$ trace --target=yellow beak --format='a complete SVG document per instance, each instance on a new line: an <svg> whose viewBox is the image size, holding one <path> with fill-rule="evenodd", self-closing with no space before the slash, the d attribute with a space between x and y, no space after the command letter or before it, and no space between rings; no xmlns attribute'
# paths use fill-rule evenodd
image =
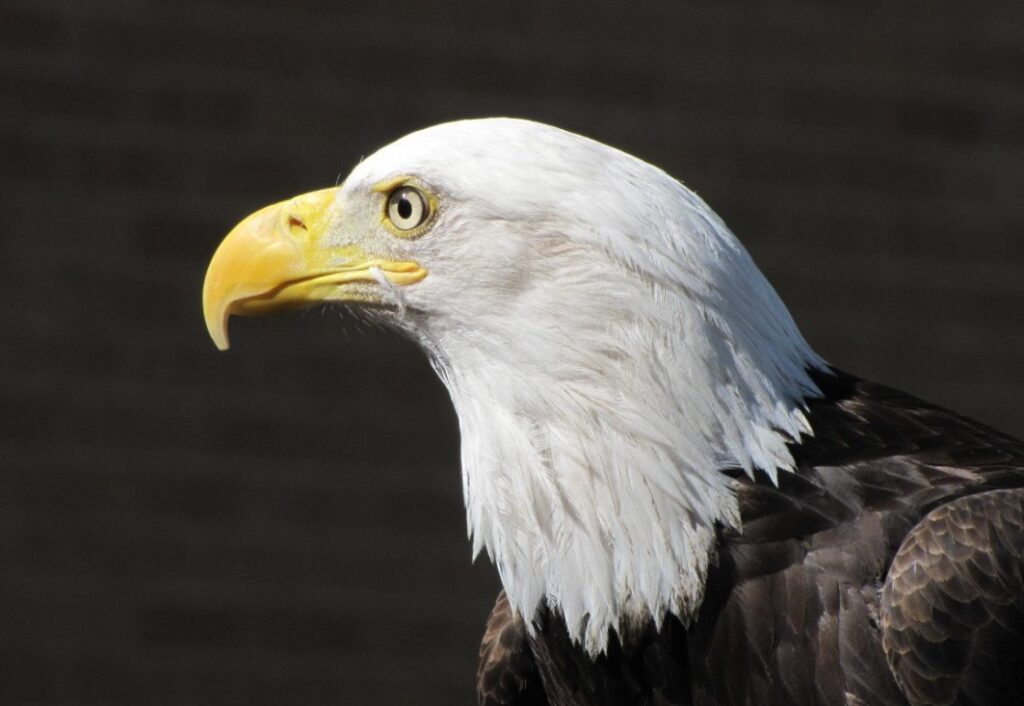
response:
<svg viewBox="0 0 1024 706"><path fill-rule="evenodd" d="M370 256L355 246L323 246L324 236L339 217L335 206L336 188L308 193L264 208L246 218L232 230L217 249L208 268L203 290L203 309L208 332L219 349L224 350L229 346L227 328L230 314L251 315L304 308L326 301L380 302L371 286L382 276L395 285L411 284L424 278L428 273L415 262L389 260Z"/></svg>

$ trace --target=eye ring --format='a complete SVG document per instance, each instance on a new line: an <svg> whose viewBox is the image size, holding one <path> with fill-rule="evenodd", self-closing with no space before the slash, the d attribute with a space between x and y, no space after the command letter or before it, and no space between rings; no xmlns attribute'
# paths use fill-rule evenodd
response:
<svg viewBox="0 0 1024 706"><path fill-rule="evenodd" d="M431 209L430 202L425 194L415 187L406 185L393 190L388 197L386 209L387 218L394 227L401 231L410 231L422 225L431 216Z"/></svg>

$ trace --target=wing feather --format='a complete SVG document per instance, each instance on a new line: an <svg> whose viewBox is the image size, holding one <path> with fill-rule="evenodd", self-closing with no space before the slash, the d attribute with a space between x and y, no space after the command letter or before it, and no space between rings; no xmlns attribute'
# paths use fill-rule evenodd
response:
<svg viewBox="0 0 1024 706"><path fill-rule="evenodd" d="M1024 488L992 491L960 498L932 511L908 534L893 560L882 593L882 617L883 645L891 668L914 706L958 704L1011 704L1024 693Z"/></svg>
<svg viewBox="0 0 1024 706"><path fill-rule="evenodd" d="M477 677L478 702L480 706L549 706L528 641L524 623L513 611L507 599L505 592L501 591L489 617L481 645Z"/></svg>

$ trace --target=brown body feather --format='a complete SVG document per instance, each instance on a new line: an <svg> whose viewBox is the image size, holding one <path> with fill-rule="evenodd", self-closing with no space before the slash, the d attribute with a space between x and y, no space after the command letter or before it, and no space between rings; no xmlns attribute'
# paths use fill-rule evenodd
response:
<svg viewBox="0 0 1024 706"><path fill-rule="evenodd" d="M797 472L781 474L777 488L761 475L754 482L735 470L743 520L743 533L722 532L702 607L688 625L670 617L659 631L651 624L621 640L613 634L606 654L594 660L572 643L556 610L541 608L532 637L501 595L492 614L482 648L478 685L481 704L616 705L911 705L1024 703L1024 443L995 430L892 389L838 373L816 375L824 397L807 401L814 435L793 446Z"/></svg>

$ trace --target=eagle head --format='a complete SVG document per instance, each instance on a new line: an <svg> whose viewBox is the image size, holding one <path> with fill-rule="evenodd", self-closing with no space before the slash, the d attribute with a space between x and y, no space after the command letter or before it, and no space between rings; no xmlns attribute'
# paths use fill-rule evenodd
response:
<svg viewBox="0 0 1024 706"><path fill-rule="evenodd" d="M661 170L618 150L556 128L518 119L481 119L442 124L408 135L360 162L341 185L279 202L244 219L224 240L211 261L202 296L207 326L217 346L226 349L228 318L337 302L399 327L420 343L448 388L460 421L465 502L475 553L485 548L497 566L508 597L528 623L543 602L563 615L571 635L595 655L605 649L609 632L635 619L690 616L700 603L717 527L739 528L734 482L721 470L736 467L774 479L793 465L787 444L809 430L803 400L817 393L808 370L825 365L808 347L779 298L727 227L699 197Z"/></svg>

